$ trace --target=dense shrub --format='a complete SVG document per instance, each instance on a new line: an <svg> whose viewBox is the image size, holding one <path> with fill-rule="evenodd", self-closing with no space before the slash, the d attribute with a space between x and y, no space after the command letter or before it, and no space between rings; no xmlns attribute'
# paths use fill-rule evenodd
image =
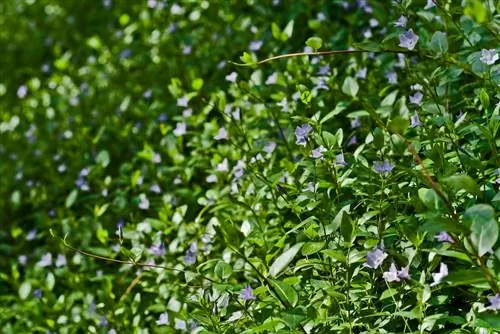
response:
<svg viewBox="0 0 500 334"><path fill-rule="evenodd" d="M493 333L500 330L500 243L499 239L500 179L500 69L498 51L500 36L500 4L495 0L291 1L117 1L3 0L0 4L0 43L4 47L0 64L0 219L0 327L3 333L272 333Z"/></svg>

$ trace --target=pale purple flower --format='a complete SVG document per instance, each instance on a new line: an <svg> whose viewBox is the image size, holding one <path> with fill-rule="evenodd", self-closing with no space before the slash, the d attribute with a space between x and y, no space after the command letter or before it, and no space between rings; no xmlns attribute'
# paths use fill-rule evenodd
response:
<svg viewBox="0 0 500 334"><path fill-rule="evenodd" d="M322 66L321 65L317 74L318 75L326 76L330 75L330 73L331 69L329 64L325 64L327 65Z"/></svg>
<svg viewBox="0 0 500 334"><path fill-rule="evenodd" d="M423 125L422 124L419 119L419 117L416 111L415 113L412 117L411 115L411 122L410 127L413 128L419 126Z"/></svg>
<svg viewBox="0 0 500 334"><path fill-rule="evenodd" d="M355 145L359 142L357 142L357 138L354 134L354 137L353 135L347 144L347 146L350 146Z"/></svg>
<svg viewBox="0 0 500 334"><path fill-rule="evenodd" d="M409 271L409 266L405 266L407 267L402 267L401 270L398 271L398 277L401 279L405 280L410 278Z"/></svg>
<svg viewBox="0 0 500 334"><path fill-rule="evenodd" d="M182 330L186 330L187 328L187 326L186 321L179 319L175 319L175 329Z"/></svg>
<svg viewBox="0 0 500 334"><path fill-rule="evenodd" d="M167 114L163 113L159 115L157 119L160 122L165 122L169 119L168 118Z"/></svg>
<svg viewBox="0 0 500 334"><path fill-rule="evenodd" d="M323 153L327 151L327 149L323 146L319 146L311 151L311 157L315 159L319 159L317 158L323 159Z"/></svg>
<svg viewBox="0 0 500 334"><path fill-rule="evenodd" d="M195 263L196 261L198 251L197 246L198 245L194 242L192 243L191 243L189 248L185 255L184 260L187 265L191 265Z"/></svg>
<svg viewBox="0 0 500 334"><path fill-rule="evenodd" d="M310 132L312 131L312 127L308 124L303 124L305 125L298 126L295 131L296 140L296 144L298 145L305 146Z"/></svg>
<svg viewBox="0 0 500 334"><path fill-rule="evenodd" d="M277 72L274 72L266 79L265 84L268 85L276 84L277 82L278 76Z"/></svg>
<svg viewBox="0 0 500 334"><path fill-rule="evenodd" d="M128 48L124 49L119 55L119 58L122 59L128 58L132 56L132 51L129 49Z"/></svg>
<svg viewBox="0 0 500 334"><path fill-rule="evenodd" d="M108 332L107 334L117 334L116 330L113 328L111 328Z"/></svg>
<svg viewBox="0 0 500 334"><path fill-rule="evenodd" d="M425 10L430 9L436 6L435 2L434 1L436 0L427 0L427 3L425 7L424 8Z"/></svg>
<svg viewBox="0 0 500 334"><path fill-rule="evenodd" d="M445 242L452 243L454 242L450 235L447 232L443 231L436 236L436 239L440 242Z"/></svg>
<svg viewBox="0 0 500 334"><path fill-rule="evenodd" d="M406 48L410 51L414 49L419 39L419 37L414 33L412 29L410 29L399 36L400 43L399 46L405 48Z"/></svg>
<svg viewBox="0 0 500 334"><path fill-rule="evenodd" d="M367 253L367 262L363 265L365 266L373 269L377 269L383 262L388 255L385 252L378 248L376 248L371 251Z"/></svg>
<svg viewBox="0 0 500 334"><path fill-rule="evenodd" d="M31 241L35 239L37 235L37 229L33 228L35 229L31 229L26 236L26 240L29 241Z"/></svg>
<svg viewBox="0 0 500 334"><path fill-rule="evenodd" d="M162 325L168 325L168 319L169 321L168 315L165 311L164 313L160 314L159 318L156 322L156 324L161 326Z"/></svg>
<svg viewBox="0 0 500 334"><path fill-rule="evenodd" d="M231 115L232 116L234 120L239 121L241 119L240 108L236 108L235 111L232 112Z"/></svg>
<svg viewBox="0 0 500 334"><path fill-rule="evenodd" d="M251 286L247 285L242 289L240 294L240 298L245 301L252 300L256 299L256 297L253 293Z"/></svg>
<svg viewBox="0 0 500 334"><path fill-rule="evenodd" d="M28 259L26 255L21 255L18 257L18 261L21 266L25 266L27 262L27 258Z"/></svg>
<svg viewBox="0 0 500 334"><path fill-rule="evenodd" d="M35 291L34 289L33 296L38 299L42 298L43 294L41 289L36 289Z"/></svg>
<svg viewBox="0 0 500 334"><path fill-rule="evenodd" d="M263 43L264 42L260 40L256 40L251 42L250 41L249 49L252 51L257 51L262 47Z"/></svg>
<svg viewBox="0 0 500 334"><path fill-rule="evenodd" d="M108 325L108 321L105 316L101 316L100 318L99 325L101 327L106 327Z"/></svg>
<svg viewBox="0 0 500 334"><path fill-rule="evenodd" d="M26 85L22 85L18 88L17 93L18 98L23 99L25 98L28 92L28 89Z"/></svg>
<svg viewBox="0 0 500 334"><path fill-rule="evenodd" d="M225 79L230 82L235 83L237 79L238 74L235 72L233 72L228 75L226 75Z"/></svg>
<svg viewBox="0 0 500 334"><path fill-rule="evenodd" d="M140 203L139 201L138 207L143 210L148 210L150 205L150 203L147 197L143 194L141 194L140 199Z"/></svg>
<svg viewBox="0 0 500 334"><path fill-rule="evenodd" d="M177 106L182 107L188 107L188 104L189 100L188 96L184 96L178 99L177 100Z"/></svg>
<svg viewBox="0 0 500 334"><path fill-rule="evenodd" d="M226 158L224 158L224 160L216 166L217 171L222 172L228 172L229 170L229 166L228 159Z"/></svg>
<svg viewBox="0 0 500 334"><path fill-rule="evenodd" d="M356 78L362 79L366 79L367 73L367 69L366 67L362 67L364 68L359 69L356 74Z"/></svg>
<svg viewBox="0 0 500 334"><path fill-rule="evenodd" d="M176 128L173 130L173 134L178 137L183 135L186 134L187 124L183 122L180 122L176 124Z"/></svg>
<svg viewBox="0 0 500 334"><path fill-rule="evenodd" d="M192 50L192 46L188 45L185 45L183 48L183 53L184 55L188 55L191 54Z"/></svg>
<svg viewBox="0 0 500 334"><path fill-rule="evenodd" d="M397 84L398 82L397 73L395 72L390 72L385 75L385 76L387 79L389 84Z"/></svg>
<svg viewBox="0 0 500 334"><path fill-rule="evenodd" d="M184 10L182 7L175 3L171 6L171 14L175 15L179 15L183 14Z"/></svg>
<svg viewBox="0 0 500 334"><path fill-rule="evenodd" d="M384 175L390 172L394 169L395 165L388 162L388 160L384 160L383 162L374 162L374 168L376 172L382 175Z"/></svg>
<svg viewBox="0 0 500 334"><path fill-rule="evenodd" d="M161 163L161 155L158 153L154 153L152 158L152 162L155 163Z"/></svg>
<svg viewBox="0 0 500 334"><path fill-rule="evenodd" d="M341 153L337 155L336 158L335 162L337 165L346 166L348 165L346 161L344 159L344 155Z"/></svg>
<svg viewBox="0 0 500 334"><path fill-rule="evenodd" d="M420 106L423 97L423 93L419 91L416 91L414 95L410 95L409 97L410 103L415 104Z"/></svg>
<svg viewBox="0 0 500 334"><path fill-rule="evenodd" d="M490 303L490 305L485 309L492 310L496 310L494 311L500 310L500 293L497 293L495 296L491 297L487 297Z"/></svg>
<svg viewBox="0 0 500 334"><path fill-rule="evenodd" d="M316 85L315 88L318 90L322 89L325 90L329 90L329 87L324 79L320 79Z"/></svg>
<svg viewBox="0 0 500 334"><path fill-rule="evenodd" d="M216 175L214 174L210 174L210 175L206 177L206 182L211 183L217 183L218 181L218 179Z"/></svg>
<svg viewBox="0 0 500 334"><path fill-rule="evenodd" d="M147 2L147 6L152 9L156 8L157 5L157 1L155 0L148 0Z"/></svg>
<svg viewBox="0 0 500 334"><path fill-rule="evenodd" d="M418 84L411 85L411 87L410 87L412 91L423 91L423 86L417 83Z"/></svg>
<svg viewBox="0 0 500 334"><path fill-rule="evenodd" d="M65 266L67 265L67 261L65 256L62 254L58 254L57 258L55 263L56 267L60 267Z"/></svg>
<svg viewBox="0 0 500 334"><path fill-rule="evenodd" d="M378 26L379 24L379 23L375 18L371 18L369 21L369 23L370 27L374 28Z"/></svg>
<svg viewBox="0 0 500 334"><path fill-rule="evenodd" d="M39 262L37 264L38 267L47 267L52 265L52 254L50 253L45 253L41 258Z"/></svg>
<svg viewBox="0 0 500 334"><path fill-rule="evenodd" d="M440 269L438 273L432 273L432 275L434 282L430 285L433 286L438 285L443 279L445 277L448 275L448 268L446 264L444 263L440 263Z"/></svg>
<svg viewBox="0 0 500 334"><path fill-rule="evenodd" d="M398 276L398 272L395 264L393 262L390 267L389 271L383 273L383 278L388 282L399 282L400 280L400 278Z"/></svg>
<svg viewBox="0 0 500 334"><path fill-rule="evenodd" d="M273 153L277 145L276 142L272 141L270 141L265 144L263 149L265 153L271 154Z"/></svg>
<svg viewBox="0 0 500 334"><path fill-rule="evenodd" d="M373 35L371 30L370 29L366 29L363 33L363 37L366 39L370 39Z"/></svg>
<svg viewBox="0 0 500 334"><path fill-rule="evenodd" d="M149 249L150 253L157 257L161 257L165 255L166 251L166 250L165 246L163 242L159 242L152 245Z"/></svg>
<svg viewBox="0 0 500 334"><path fill-rule="evenodd" d="M276 104L282 108L281 110L282 112L286 112L290 109L289 108L288 102L286 97L284 98L279 102Z"/></svg>
<svg viewBox="0 0 500 334"><path fill-rule="evenodd" d="M151 184L150 191L154 193L159 194L161 193L161 189L159 185L157 184L153 184L152 186Z"/></svg>
<svg viewBox="0 0 500 334"><path fill-rule="evenodd" d="M408 20L405 16L401 15L398 19L398 20L394 22L394 26L397 27L402 27L402 28L406 27Z"/></svg>
<svg viewBox="0 0 500 334"><path fill-rule="evenodd" d="M326 16L323 12L319 12L316 17L318 21L322 22L326 20Z"/></svg>
<svg viewBox="0 0 500 334"><path fill-rule="evenodd" d="M499 58L499 56L496 50L495 49L491 49L487 50L488 49L482 49L481 54L480 60L485 64L488 65L493 65Z"/></svg>
<svg viewBox="0 0 500 334"><path fill-rule="evenodd" d="M361 122L359 116L355 118L351 121L351 127L352 129L357 128L361 126Z"/></svg>
<svg viewBox="0 0 500 334"><path fill-rule="evenodd" d="M222 127L222 128L219 129L217 135L213 138L216 140L227 140L228 138L228 133L226 129Z"/></svg>

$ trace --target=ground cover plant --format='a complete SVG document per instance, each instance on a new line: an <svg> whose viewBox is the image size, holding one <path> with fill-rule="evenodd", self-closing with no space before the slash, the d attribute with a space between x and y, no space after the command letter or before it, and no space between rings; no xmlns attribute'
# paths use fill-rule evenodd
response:
<svg viewBox="0 0 500 334"><path fill-rule="evenodd" d="M492 0L296 1L175 1L165 0L117 1L3 0L0 4L0 42L3 47L0 65L0 327L3 333L492 333L500 332L500 243L499 239L500 179L500 58L500 2Z"/></svg>

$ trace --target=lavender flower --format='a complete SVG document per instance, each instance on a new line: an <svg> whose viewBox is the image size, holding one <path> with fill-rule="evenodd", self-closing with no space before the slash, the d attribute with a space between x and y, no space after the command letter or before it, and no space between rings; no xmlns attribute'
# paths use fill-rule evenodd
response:
<svg viewBox="0 0 500 334"><path fill-rule="evenodd" d="M195 263L196 261L197 254L198 252L197 245L194 241L193 243L191 243L189 248L187 252L186 253L184 260L187 265L191 265Z"/></svg>
<svg viewBox="0 0 500 334"><path fill-rule="evenodd" d="M347 144L347 146L351 146L357 144L357 138L355 135L352 137L351 138Z"/></svg>
<svg viewBox="0 0 500 334"><path fill-rule="evenodd" d="M405 48L406 48L410 51L414 49L419 39L419 37L414 33L412 29L410 29L399 36L400 43L399 46Z"/></svg>
<svg viewBox="0 0 500 334"><path fill-rule="evenodd" d="M232 72L232 73L226 76L225 79L230 82L233 83L235 83L237 79L238 74L236 72Z"/></svg>
<svg viewBox="0 0 500 334"><path fill-rule="evenodd" d="M299 126L295 129L296 143L298 145L305 146L310 132L312 131L312 127L308 124L303 124L305 125Z"/></svg>
<svg viewBox="0 0 500 334"><path fill-rule="evenodd" d="M28 259L26 255L21 255L18 257L18 261L21 266L25 266L27 262L27 258Z"/></svg>
<svg viewBox="0 0 500 334"><path fill-rule="evenodd" d="M386 160L382 161L384 162L374 162L374 168L376 172L382 175L384 175L390 172L394 169L395 165L390 163Z"/></svg>
<svg viewBox="0 0 500 334"><path fill-rule="evenodd" d="M496 310L500 310L500 293L497 293L495 296L491 297L487 297L490 303L490 304L486 309L498 311Z"/></svg>
<svg viewBox="0 0 500 334"><path fill-rule="evenodd" d="M351 121L351 128L353 129L357 128L361 126L361 122L359 117L357 117Z"/></svg>
<svg viewBox="0 0 500 334"><path fill-rule="evenodd" d="M174 129L173 134L178 137L183 135L186 134L187 124L183 122L181 122L176 124L176 128Z"/></svg>
<svg viewBox="0 0 500 334"><path fill-rule="evenodd" d="M153 184L152 186L151 184L150 191L157 194L160 194L162 190L161 189L159 185L157 184Z"/></svg>
<svg viewBox="0 0 500 334"><path fill-rule="evenodd" d="M323 66L320 66L319 70L317 74L317 75L321 75L326 76L330 75L330 73L331 69L329 64L327 64Z"/></svg>
<svg viewBox="0 0 500 334"><path fill-rule="evenodd" d="M425 7L423 8L426 10L434 7L437 5L433 2L436 0L427 0L427 3Z"/></svg>
<svg viewBox="0 0 500 334"><path fill-rule="evenodd" d="M228 133L226 129L222 127L222 128L219 129L217 135L213 138L216 140L227 140L228 138Z"/></svg>
<svg viewBox="0 0 500 334"><path fill-rule="evenodd" d="M140 197L140 201L138 205L139 208L143 210L148 210L150 205L150 203L147 197L143 194L141 194Z"/></svg>
<svg viewBox="0 0 500 334"><path fill-rule="evenodd" d="M159 318L156 322L156 324L161 326L162 325L168 325L168 319L169 321L168 315L165 311L164 313L160 314Z"/></svg>
<svg viewBox="0 0 500 334"><path fill-rule="evenodd" d="M43 294L41 289L36 289L35 291L34 289L33 296L38 299L42 298Z"/></svg>
<svg viewBox="0 0 500 334"><path fill-rule="evenodd" d="M396 267L394 263L392 263L390 267L389 271L383 273L383 278L388 282L399 282L400 280L400 278L398 276L398 272Z"/></svg>
<svg viewBox="0 0 500 334"><path fill-rule="evenodd" d="M413 128L419 126L423 125L422 124L419 119L419 117L416 111L415 113L411 118L411 122L410 127Z"/></svg>
<svg viewBox="0 0 500 334"><path fill-rule="evenodd" d="M445 242L452 243L454 242L450 235L447 232L443 231L436 236L436 239L440 242Z"/></svg>
<svg viewBox="0 0 500 334"><path fill-rule="evenodd" d="M271 154L273 153L277 145L276 142L272 141L270 141L265 144L263 149L265 153Z"/></svg>
<svg viewBox="0 0 500 334"><path fill-rule="evenodd" d="M108 321L105 316L101 316L100 318L99 325L101 327L106 327L108 325Z"/></svg>
<svg viewBox="0 0 500 334"><path fill-rule="evenodd" d="M253 292L252 288L248 285L242 289L240 294L240 298L245 301L252 300L256 299L256 297L253 293Z"/></svg>
<svg viewBox="0 0 500 334"><path fill-rule="evenodd" d="M65 256L62 254L58 254L57 258L55 263L56 267L60 267L65 266L67 265L67 261Z"/></svg>
<svg viewBox="0 0 500 334"><path fill-rule="evenodd" d="M26 85L22 85L18 88L17 93L18 98L23 99L25 98L28 92L28 89Z"/></svg>
<svg viewBox="0 0 500 334"><path fill-rule="evenodd" d="M188 96L184 96L178 99L177 100L177 106L182 107L188 107L188 104L189 100Z"/></svg>
<svg viewBox="0 0 500 334"><path fill-rule="evenodd" d="M363 265L365 266L373 269L377 269L382 263L388 255L385 252L378 248L376 248L371 251L367 253L367 262Z"/></svg>
<svg viewBox="0 0 500 334"><path fill-rule="evenodd" d="M488 65L493 65L499 58L499 56L496 50L495 49L491 49L487 50L488 49L482 49L481 54L480 60L485 64Z"/></svg>
<svg viewBox="0 0 500 334"><path fill-rule="evenodd" d="M434 282L430 285L433 286L440 284L442 282L443 278L447 276L448 274L448 268L446 264L444 263L440 263L440 269L438 273L433 273L432 275Z"/></svg>
<svg viewBox="0 0 500 334"><path fill-rule="evenodd" d="M346 161L344 159L344 155L341 153L337 155L336 158L335 162L337 165L346 166L348 165Z"/></svg>
<svg viewBox="0 0 500 334"><path fill-rule="evenodd" d="M324 146L320 146L317 148L312 150L311 155L312 158L316 159L321 158L319 159L323 159L323 153L327 151L327 150Z"/></svg>
<svg viewBox="0 0 500 334"><path fill-rule="evenodd" d="M26 240L29 241L31 241L35 239L37 235L37 229L33 228L35 229L31 229L26 236Z"/></svg>
<svg viewBox="0 0 500 334"><path fill-rule="evenodd" d="M394 26L397 27L402 27L402 28L406 27L408 20L405 16L401 15L398 19L398 20L394 22Z"/></svg>
<svg viewBox="0 0 500 334"><path fill-rule="evenodd" d="M277 82L278 76L277 72L272 73L267 79L266 78L265 84L268 85L276 84Z"/></svg>
<svg viewBox="0 0 500 334"><path fill-rule="evenodd" d="M390 72L385 75L385 76L387 79L389 84L397 84L398 82L397 73L395 72Z"/></svg>
<svg viewBox="0 0 500 334"><path fill-rule="evenodd" d="M417 91L414 95L410 95L409 97L410 103L418 105L421 105L422 97L423 99L423 94L419 91Z"/></svg>
<svg viewBox="0 0 500 334"><path fill-rule="evenodd" d="M405 266L407 267L402 267L401 270L398 271L398 277L403 280L408 279L410 278L409 271L409 266Z"/></svg>
<svg viewBox="0 0 500 334"><path fill-rule="evenodd" d="M367 69L368 68L364 67L358 70L356 74L356 78L362 79L366 79L367 73Z"/></svg>
<svg viewBox="0 0 500 334"><path fill-rule="evenodd" d="M218 181L218 179L216 175L214 174L210 174L208 177L207 175L206 182L211 183L217 183Z"/></svg>
<svg viewBox="0 0 500 334"><path fill-rule="evenodd" d="M263 41L259 40L254 41L250 42L249 49L252 51L257 51L262 47L263 43Z"/></svg>
<svg viewBox="0 0 500 334"><path fill-rule="evenodd" d="M175 324L174 328L180 330L186 330L187 328L187 326L186 321L179 319L175 319Z"/></svg>
<svg viewBox="0 0 500 334"><path fill-rule="evenodd" d="M159 242L152 245L149 249L150 253L157 257L160 257L164 256L166 251L165 246L163 242Z"/></svg>
<svg viewBox="0 0 500 334"><path fill-rule="evenodd" d="M216 166L217 171L222 172L228 172L229 170L229 166L228 159L226 158L224 158L224 160Z"/></svg>
<svg viewBox="0 0 500 334"><path fill-rule="evenodd" d="M284 112L288 112L289 108L288 102L286 97L284 98L278 103L276 104L282 108L281 111Z"/></svg>
<svg viewBox="0 0 500 334"><path fill-rule="evenodd" d="M52 255L51 253L47 253L43 255L40 260L37 264L38 267L47 267L52 265Z"/></svg>

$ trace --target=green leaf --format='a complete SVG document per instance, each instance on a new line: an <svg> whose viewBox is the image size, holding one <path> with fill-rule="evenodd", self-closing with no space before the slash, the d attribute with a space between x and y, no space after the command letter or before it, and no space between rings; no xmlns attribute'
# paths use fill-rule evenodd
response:
<svg viewBox="0 0 500 334"><path fill-rule="evenodd" d="M442 199L441 199L434 189L432 189L422 188L418 190L418 194L420 199L427 208L434 211L441 211L444 207L444 203Z"/></svg>
<svg viewBox="0 0 500 334"><path fill-rule="evenodd" d="M355 79L351 78L353 77L347 76L349 77L346 77L342 86L342 92L352 97L355 97L357 94L359 90L359 86Z"/></svg>
<svg viewBox="0 0 500 334"><path fill-rule="evenodd" d="M18 292L21 299L24 300L28 297L31 291L32 287L31 283L27 282L23 282L19 288L19 290Z"/></svg>
<svg viewBox="0 0 500 334"><path fill-rule="evenodd" d="M233 270L232 271L232 266L227 263L223 261L219 261L215 267L214 270L214 272L219 278L224 279L224 280L229 278L232 274Z"/></svg>
<svg viewBox="0 0 500 334"><path fill-rule="evenodd" d="M286 325L291 329L295 329L298 325L300 323L307 318L307 313L305 308L301 306L298 307L292 310L284 312L281 313L281 316Z"/></svg>
<svg viewBox="0 0 500 334"><path fill-rule="evenodd" d="M466 233L468 230L451 219L446 217L435 216L437 217L431 217L427 218L425 223L419 227L419 232L427 232L432 235L436 234L443 231L447 232L456 233Z"/></svg>
<svg viewBox="0 0 500 334"><path fill-rule="evenodd" d="M433 35L429 44L429 48L436 53L440 55L445 54L448 50L448 43L446 34L442 32L438 31L436 31Z"/></svg>
<svg viewBox="0 0 500 334"><path fill-rule="evenodd" d="M315 50L317 50L321 48L322 44L322 39L318 37L311 37L306 41L306 45L310 47Z"/></svg>
<svg viewBox="0 0 500 334"><path fill-rule="evenodd" d="M303 243L298 243L293 246L279 256L274 262L269 269L268 277L275 277L285 269L291 262L295 256L299 251L303 245Z"/></svg>
<svg viewBox="0 0 500 334"><path fill-rule="evenodd" d="M472 194L477 194L479 191L479 187L478 187L476 182L470 176L461 174L459 176L458 174L446 178L442 180L443 183L449 186L456 192L462 189L463 189Z"/></svg>
<svg viewBox="0 0 500 334"><path fill-rule="evenodd" d="M294 25L294 20L290 20L292 21L289 21L285 28L284 28L282 36L283 35L287 38L284 41L288 40L291 36L292 37Z"/></svg>
<svg viewBox="0 0 500 334"><path fill-rule="evenodd" d="M340 231L346 243L352 243L353 235L354 228L353 223L348 214L344 211L342 214L341 220Z"/></svg>
<svg viewBox="0 0 500 334"><path fill-rule="evenodd" d="M55 285L55 277L53 273L51 272L47 273L46 282L48 290L52 291Z"/></svg>
<svg viewBox="0 0 500 334"><path fill-rule="evenodd" d="M464 15L471 17L478 23L483 23L487 20L488 16L488 12L481 0L467 0L467 5L464 9Z"/></svg>
<svg viewBox="0 0 500 334"><path fill-rule="evenodd" d="M477 204L467 209L464 214L464 221L470 225L472 242L476 247L478 251L478 255L482 256L492 249L498 238L499 229L494 210L491 206L484 204Z"/></svg>
<svg viewBox="0 0 500 334"><path fill-rule="evenodd" d="M309 255L314 254L320 251L324 248L326 243L323 241L319 242L306 242L303 246L301 251L302 255L308 256Z"/></svg>
<svg viewBox="0 0 500 334"><path fill-rule="evenodd" d="M308 105L311 102L312 96L311 92L308 90L306 90L301 93L301 100L304 104Z"/></svg>
<svg viewBox="0 0 500 334"><path fill-rule="evenodd" d="M67 197L65 201L65 204L66 208L70 208L74 203L78 195L78 190L74 189Z"/></svg>
<svg viewBox="0 0 500 334"><path fill-rule="evenodd" d="M401 116L396 116L390 120L388 127L390 131L395 133L402 134L408 129L409 125L409 124L408 120Z"/></svg>
<svg viewBox="0 0 500 334"><path fill-rule="evenodd" d="M280 40L281 35L281 31L279 27L276 23L273 22L271 26L271 30L272 34L275 39Z"/></svg>
<svg viewBox="0 0 500 334"><path fill-rule="evenodd" d="M101 151L100 151L96 158L96 162L105 168L106 167L108 166L110 162L110 158L109 153L107 150L103 150Z"/></svg>
<svg viewBox="0 0 500 334"><path fill-rule="evenodd" d="M358 50L370 51L375 52L381 51L381 48L379 44L375 42L371 41L366 41L358 43L353 43L353 47Z"/></svg>
<svg viewBox="0 0 500 334"><path fill-rule="evenodd" d="M295 307L298 301L298 294L296 290L291 286L284 282L276 280L270 279L269 280L269 281L280 298L282 300L286 301L290 306Z"/></svg>
<svg viewBox="0 0 500 334"><path fill-rule="evenodd" d="M487 92L483 87L480 92L480 100L482 105L484 109L487 109L489 107L490 103L490 101L489 96Z"/></svg>
<svg viewBox="0 0 500 334"><path fill-rule="evenodd" d="M481 270L482 269L476 268L472 268L470 269L460 269L452 271L443 279L451 286L468 285L475 284L479 284L488 283L484 275Z"/></svg>

